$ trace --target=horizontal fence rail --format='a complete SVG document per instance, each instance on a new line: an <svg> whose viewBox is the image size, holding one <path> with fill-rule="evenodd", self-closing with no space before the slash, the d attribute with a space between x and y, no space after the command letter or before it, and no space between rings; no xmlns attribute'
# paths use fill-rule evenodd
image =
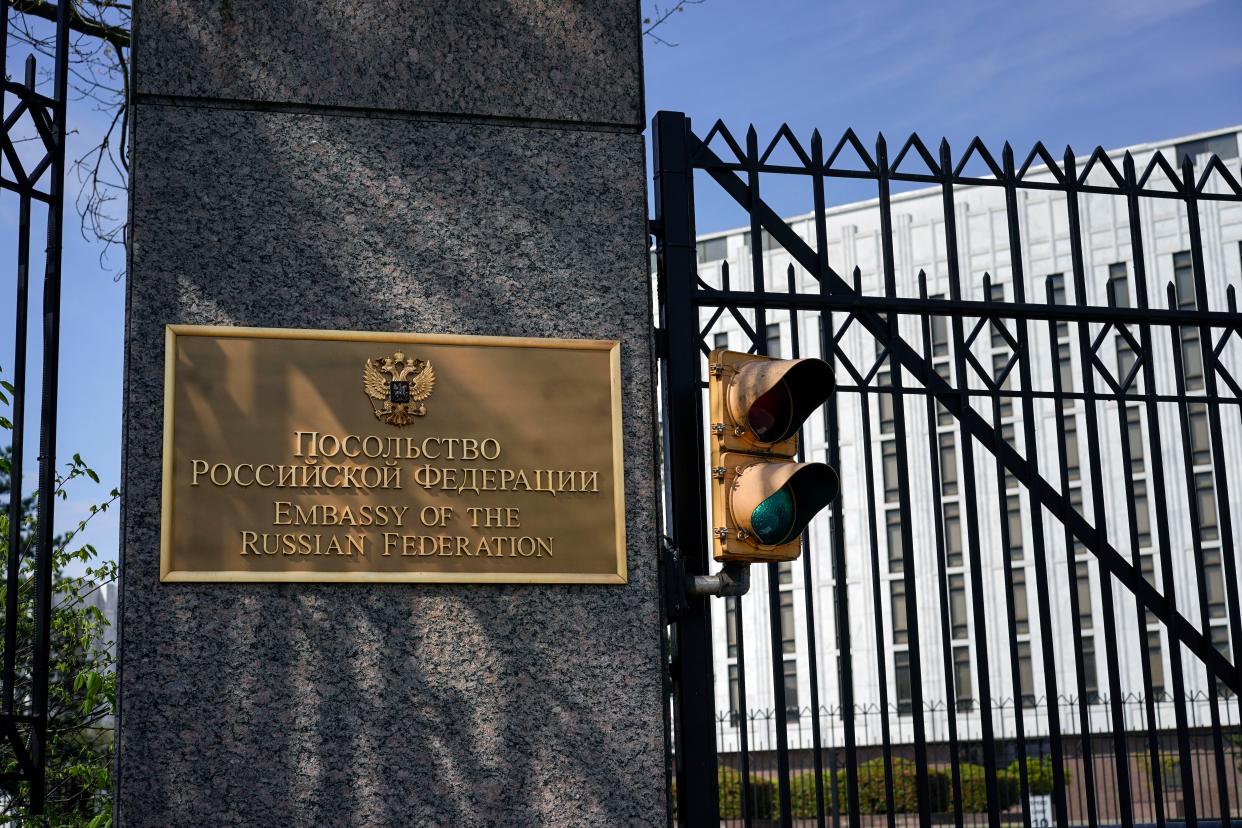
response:
<svg viewBox="0 0 1242 828"><path fill-rule="evenodd" d="M667 530L691 575L710 572L705 420L706 354L720 345L771 356L823 358L836 370L837 394L801 435L804 454L840 469L842 495L811 527L802 557L791 566L765 565L747 597L680 602L669 626L677 819L687 824L885 824L1230 825L1242 817L1239 775L1242 673L1236 651L1242 630L1232 510L1242 439L1237 269L1220 265L1227 215L1242 198L1238 177L1219 157L1169 159L1160 151L1052 155L1041 143L1022 156L1007 145L995 155L977 138L957 156L943 140L934 151L913 135L892 155L883 136L867 146L850 130L831 146L816 132L803 142L785 125L763 142L752 127L740 140L719 121L701 137L682 114L661 111L652 121ZM744 244L704 257L695 236L694 191L708 186L732 201L750 226ZM787 223L764 201L764 181L795 175L810 194L810 217ZM827 215L830 189L839 178L872 181L875 199L844 218ZM986 208L992 252L986 266L969 240ZM1111 265L1099 251L1103 211L1108 211ZM913 199L937 215L914 230ZM908 196L893 189L913 183L928 188ZM914 251L916 231L933 254Z"/></svg>

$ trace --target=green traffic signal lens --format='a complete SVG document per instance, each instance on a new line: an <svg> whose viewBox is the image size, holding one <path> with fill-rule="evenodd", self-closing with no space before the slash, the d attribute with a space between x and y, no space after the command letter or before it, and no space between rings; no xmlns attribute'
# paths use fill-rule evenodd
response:
<svg viewBox="0 0 1242 828"><path fill-rule="evenodd" d="M766 545L775 545L784 541L788 536L794 520L795 508L793 496L787 487L783 487L764 500L753 510L751 517L751 525L759 542Z"/></svg>

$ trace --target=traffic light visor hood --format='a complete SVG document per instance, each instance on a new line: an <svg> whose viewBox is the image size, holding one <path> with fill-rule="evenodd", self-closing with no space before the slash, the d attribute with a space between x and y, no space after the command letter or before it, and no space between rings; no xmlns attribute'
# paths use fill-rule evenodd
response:
<svg viewBox="0 0 1242 828"><path fill-rule="evenodd" d="M755 463L740 471L730 495L730 508L737 525L751 534L760 544L772 546L788 543L799 535L815 515L835 497L838 491L838 478L830 467L821 463L769 463Z"/></svg>
<svg viewBox="0 0 1242 828"><path fill-rule="evenodd" d="M793 360L759 360L741 364L729 385L728 405L735 422L747 424L756 442L779 443L795 435L806 418L833 393L835 382L831 367L821 359L808 358Z"/></svg>

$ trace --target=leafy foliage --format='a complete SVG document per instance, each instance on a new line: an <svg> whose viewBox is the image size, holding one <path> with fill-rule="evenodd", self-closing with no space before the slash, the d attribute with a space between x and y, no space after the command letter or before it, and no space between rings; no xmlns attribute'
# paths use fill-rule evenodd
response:
<svg viewBox="0 0 1242 828"><path fill-rule="evenodd" d="M23 783L0 790L0 824L77 828L110 828L111 820L113 742L110 723L115 713L115 655L107 640L108 621L101 610L91 602L97 591L116 580L116 562L99 560L95 547L75 540L93 518L116 504L120 493L114 488L101 503L91 506L88 516L53 542L53 589L50 641L46 806L41 817L29 813L29 786ZM33 542L37 504L29 497L24 504L18 592L15 710L20 711L32 698L35 591ZM89 481L98 485L100 476L77 454L56 477L55 498L67 500L70 487ZM7 561L9 526L6 501L12 496L8 453L0 459L0 508L0 553ZM2 772L14 772L19 766L11 751L5 750L0 763ZM0 607L7 601L7 585L0 581ZM11 429L8 419L0 417L0 432ZM82 570L82 575L69 575L69 567ZM25 738L29 731L19 728Z"/></svg>

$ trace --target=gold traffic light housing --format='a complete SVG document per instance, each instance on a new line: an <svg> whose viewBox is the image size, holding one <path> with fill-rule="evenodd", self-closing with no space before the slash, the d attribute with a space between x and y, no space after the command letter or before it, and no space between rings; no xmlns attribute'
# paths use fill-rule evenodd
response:
<svg viewBox="0 0 1242 828"><path fill-rule="evenodd" d="M799 429L808 416L828 399L835 387L831 366L819 359L784 360L718 349L709 356L710 425L714 552L716 561L750 563L796 560L801 551L801 535L811 519L835 497L839 489L837 475L826 463L796 463Z"/></svg>

